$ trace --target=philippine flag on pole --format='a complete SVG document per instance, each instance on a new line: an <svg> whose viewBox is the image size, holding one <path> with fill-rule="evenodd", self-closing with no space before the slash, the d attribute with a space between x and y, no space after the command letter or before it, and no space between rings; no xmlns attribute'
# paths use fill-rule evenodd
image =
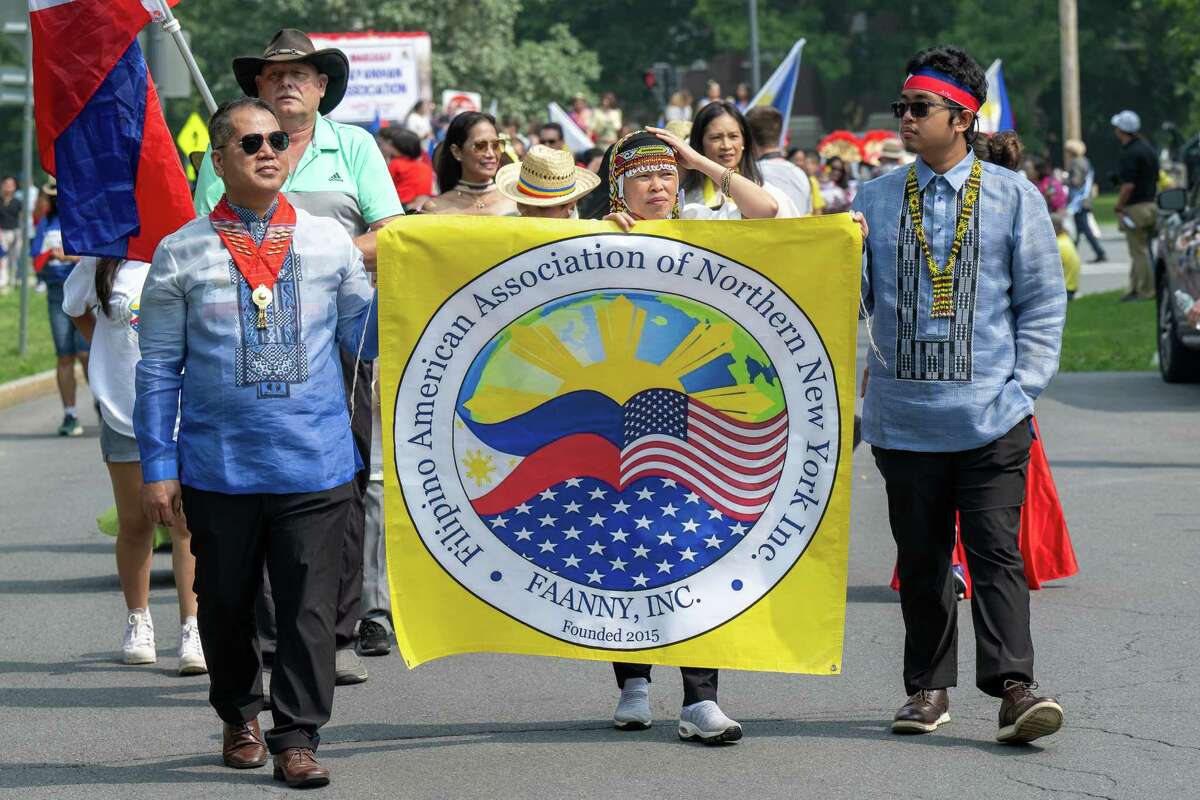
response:
<svg viewBox="0 0 1200 800"><path fill-rule="evenodd" d="M144 26L161 14L161 1L175 5L179 0L29 0L38 144L42 167L57 178L60 217L65 250L70 254L150 260L159 241L194 217L188 185L136 36Z"/></svg>
<svg viewBox="0 0 1200 800"><path fill-rule="evenodd" d="M801 60L801 56L806 40L802 38L796 41L786 57L763 85L757 95L751 101L748 107L765 106L773 106L781 113L783 120L783 128L781 134L780 143L782 147L787 136Z"/></svg>

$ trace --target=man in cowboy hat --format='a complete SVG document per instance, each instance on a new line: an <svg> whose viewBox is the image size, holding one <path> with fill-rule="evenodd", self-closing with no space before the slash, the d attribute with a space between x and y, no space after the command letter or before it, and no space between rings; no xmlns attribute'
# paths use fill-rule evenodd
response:
<svg viewBox="0 0 1200 800"><path fill-rule="evenodd" d="M325 116L336 107L346 92L350 64L344 53L336 49L316 49L307 34L287 27L278 31L261 55L235 58L232 65L239 85L248 96L259 97L272 106L291 142L284 156L290 171L282 190L292 204L315 215L336 219L354 240L370 270L374 268L376 231L404 213L382 155L373 137L361 127L339 124ZM361 615L364 546L373 547L382 530L366 531L366 502L369 472L382 467L382 452L371 394L373 364L343 350L341 354L347 398L353 396L352 428L362 465L354 482L355 496L346 533L337 606L337 676L339 685L365 681L368 676L355 651L356 626ZM212 170L211 153L204 160L196 183L195 204L198 214L208 214L220 199L225 187ZM386 630L373 623L359 634L372 642L363 653L386 654L390 648ZM269 592L260 603L259 618L271 620ZM267 623L263 632L268 640L272 625Z"/></svg>
<svg viewBox="0 0 1200 800"><path fill-rule="evenodd" d="M540 144L532 147L521 162L509 164L500 169L496 177L497 190L504 196L516 202L519 214L524 217L569 219L575 216L576 203L600 184L599 176L576 165L570 153Z"/></svg>

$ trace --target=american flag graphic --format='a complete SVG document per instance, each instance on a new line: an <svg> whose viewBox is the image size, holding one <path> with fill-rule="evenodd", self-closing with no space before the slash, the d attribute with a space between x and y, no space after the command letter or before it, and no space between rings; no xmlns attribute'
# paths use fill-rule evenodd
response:
<svg viewBox="0 0 1200 800"><path fill-rule="evenodd" d="M788 427L786 410L766 421L754 423L739 421L681 393L665 389L654 389L637 394L625 405L624 422L625 446L621 449L620 476L622 486L647 475L678 479L725 515L736 519L754 520L765 510L780 478L786 454Z"/></svg>
<svg viewBox="0 0 1200 800"><path fill-rule="evenodd" d="M688 577L708 567L732 549L754 524L730 518L708 505L700 495L673 478L648 478L637 480L620 491L595 478L572 478L556 483L503 513L481 517L494 535L513 551L545 570L585 586L607 590L653 589Z"/></svg>
<svg viewBox="0 0 1200 800"><path fill-rule="evenodd" d="M612 433L624 446L606 445L617 463L603 469L590 463L593 473L607 473L605 480L593 475L545 480L502 505L475 502L491 532L507 546L541 568L586 586L609 590L653 589L698 573L732 550L763 513L781 477L788 435L786 411L757 424L740 421L672 389L654 389L637 393L620 410L620 428Z"/></svg>

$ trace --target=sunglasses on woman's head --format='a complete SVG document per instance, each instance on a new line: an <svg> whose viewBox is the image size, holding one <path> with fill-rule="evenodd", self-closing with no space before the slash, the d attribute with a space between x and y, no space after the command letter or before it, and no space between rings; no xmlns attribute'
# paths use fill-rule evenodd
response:
<svg viewBox="0 0 1200 800"><path fill-rule="evenodd" d="M894 115L897 119L902 118L907 112L911 111L913 117L919 119L927 117L934 108L945 108L953 110L957 110L962 107L954 104L930 102L928 101L917 101L909 102L903 101L893 102L891 107Z"/></svg>
<svg viewBox="0 0 1200 800"><path fill-rule="evenodd" d="M247 155L254 155L259 152L265 140L276 153L282 153L288 149L290 138L286 132L279 130L265 135L258 133L248 134L237 140L226 143L226 147L232 144L238 144Z"/></svg>

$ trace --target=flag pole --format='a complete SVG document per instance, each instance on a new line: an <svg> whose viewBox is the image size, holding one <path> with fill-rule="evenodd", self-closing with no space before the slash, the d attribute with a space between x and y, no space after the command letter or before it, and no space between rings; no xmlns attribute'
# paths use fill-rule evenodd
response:
<svg viewBox="0 0 1200 800"><path fill-rule="evenodd" d="M217 111L217 104L206 82L183 34L180 22L174 16L166 0L155 0L155 5L158 11L154 16L165 32L171 35L183 58L195 85L200 93L210 115Z"/></svg>

